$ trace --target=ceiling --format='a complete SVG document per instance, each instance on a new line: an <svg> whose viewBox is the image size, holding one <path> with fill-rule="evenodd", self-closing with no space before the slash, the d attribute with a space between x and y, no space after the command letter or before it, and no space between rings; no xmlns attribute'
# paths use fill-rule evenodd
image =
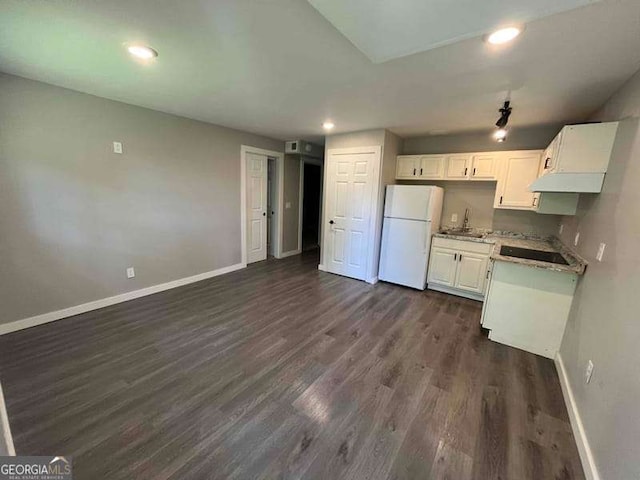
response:
<svg viewBox="0 0 640 480"><path fill-rule="evenodd" d="M596 0L458 0L402 0L373 2L369 0L308 0L317 10L374 63L379 63L454 43L461 40L478 37L504 26L521 24L592 3Z"/></svg>
<svg viewBox="0 0 640 480"><path fill-rule="evenodd" d="M0 67L2 71L109 98L282 139L322 139L322 120L331 119L336 123L335 133L385 127L403 136L488 129L494 124L503 99L509 94L514 108L510 127L569 122L585 119L640 67L640 2L636 0L606 0L527 23L525 32L509 46L488 46L479 36L375 65L309 3L299 0L182 0L178 9L174 0L119 0L80 2L76 0L34 1L0 0ZM132 60L123 47L124 42L141 42L159 50L159 58L146 65ZM491 0L506 5L510 0Z"/></svg>

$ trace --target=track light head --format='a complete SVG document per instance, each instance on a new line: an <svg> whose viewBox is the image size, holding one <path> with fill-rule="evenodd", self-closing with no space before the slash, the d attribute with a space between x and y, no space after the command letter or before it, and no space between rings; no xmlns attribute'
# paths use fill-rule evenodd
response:
<svg viewBox="0 0 640 480"><path fill-rule="evenodd" d="M505 101L503 106L504 107L498 110L501 114L500 118L498 120L495 125L499 128L503 129L507 125L512 109L510 106L510 101Z"/></svg>

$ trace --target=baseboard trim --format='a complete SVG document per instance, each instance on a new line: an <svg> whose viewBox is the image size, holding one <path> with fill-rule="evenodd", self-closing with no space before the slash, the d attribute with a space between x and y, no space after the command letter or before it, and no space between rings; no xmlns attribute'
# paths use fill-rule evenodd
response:
<svg viewBox="0 0 640 480"><path fill-rule="evenodd" d="M453 288L436 284L431 283L427 285L427 289L449 294L478 301L484 302L485 296L481 294L471 293L473 292L467 292Z"/></svg>
<svg viewBox="0 0 640 480"><path fill-rule="evenodd" d="M246 268L246 264L240 263L211 271L140 289L71 307L51 312L46 313L0 325L0 335L3 335L35 326L55 321L72 316L146 296L218 276L238 270Z"/></svg>
<svg viewBox="0 0 640 480"><path fill-rule="evenodd" d="M292 250L287 252L283 252L280 256L279 258L286 258L291 256L298 255L302 253L302 250L300 249L296 249L298 250Z"/></svg>
<svg viewBox="0 0 640 480"><path fill-rule="evenodd" d="M599 473L593 455L573 393L562 358L559 351L555 358L555 364L557 369L561 387L568 412L572 429L585 475L587 480L600 480Z"/></svg>
<svg viewBox="0 0 640 480"><path fill-rule="evenodd" d="M493 341L499 343L522 350L531 353L548 358L554 361L557 351L548 352L534 345L527 344L514 341L512 339L503 337L495 333L495 330L489 329L488 338Z"/></svg>
<svg viewBox="0 0 640 480"><path fill-rule="evenodd" d="M377 283L378 283L379 280L378 275L367 280L367 283L374 285Z"/></svg>
<svg viewBox="0 0 640 480"><path fill-rule="evenodd" d="M12 456L16 455L15 449L11 433L6 406L2 389L0 384L0 422L2 426L2 434L3 440L7 450L8 455Z"/></svg>

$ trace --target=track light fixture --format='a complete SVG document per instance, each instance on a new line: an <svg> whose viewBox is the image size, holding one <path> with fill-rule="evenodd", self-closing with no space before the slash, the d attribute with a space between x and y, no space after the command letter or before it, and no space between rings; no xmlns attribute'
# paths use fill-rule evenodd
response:
<svg viewBox="0 0 640 480"><path fill-rule="evenodd" d="M512 109L510 106L510 101L505 101L503 107L498 111L502 114L495 125L499 128L494 133L494 138L499 142L505 142L507 135L507 131L506 126L508 122Z"/></svg>
<svg viewBox="0 0 640 480"><path fill-rule="evenodd" d="M503 108L499 109L499 111L501 114L500 118L498 120L495 125L500 128L504 128L507 125L509 117L511 113L512 109L509 105L510 105L510 101L505 101L504 104Z"/></svg>

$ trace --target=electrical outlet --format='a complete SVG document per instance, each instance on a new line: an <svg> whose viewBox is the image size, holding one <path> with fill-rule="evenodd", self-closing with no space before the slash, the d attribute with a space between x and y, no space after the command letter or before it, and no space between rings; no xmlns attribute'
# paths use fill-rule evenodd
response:
<svg viewBox="0 0 640 480"><path fill-rule="evenodd" d="M456 223L457 223L458 219L458 215L455 213L451 215L451 222Z"/></svg>
<svg viewBox="0 0 640 480"><path fill-rule="evenodd" d="M128 267L126 270L126 274L128 279L134 278L135 276L135 272L134 267Z"/></svg>
<svg viewBox="0 0 640 480"><path fill-rule="evenodd" d="M577 246L579 242L580 234L580 232L577 232L574 239L574 246Z"/></svg>
<svg viewBox="0 0 640 480"><path fill-rule="evenodd" d="M601 262L602 261L604 252L606 245L605 243L600 243L599 246L596 256L596 259Z"/></svg>
<svg viewBox="0 0 640 480"><path fill-rule="evenodd" d="M561 235L563 233L564 225L562 224L560 224L559 229L559 234Z"/></svg>
<svg viewBox="0 0 640 480"><path fill-rule="evenodd" d="M121 142L114 141L113 144L113 153L120 154L124 153L123 152L123 147Z"/></svg>
<svg viewBox="0 0 640 480"><path fill-rule="evenodd" d="M586 384L590 383L591 378L593 373L594 366L592 361L590 360L589 359L585 372L585 382Z"/></svg>

